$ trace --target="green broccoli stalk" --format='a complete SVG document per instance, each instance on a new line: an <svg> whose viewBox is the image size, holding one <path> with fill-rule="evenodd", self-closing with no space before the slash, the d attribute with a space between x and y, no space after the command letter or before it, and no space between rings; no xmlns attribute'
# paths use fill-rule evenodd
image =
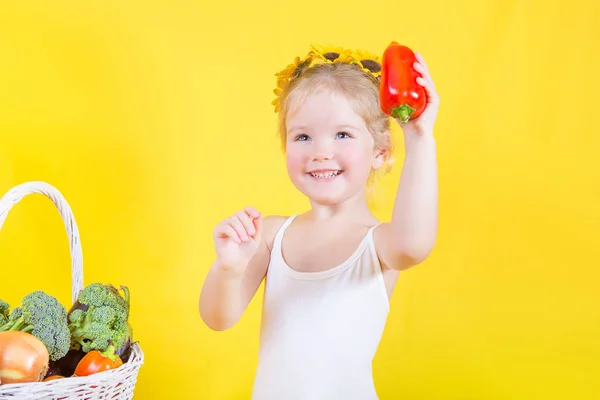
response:
<svg viewBox="0 0 600 400"><path fill-rule="evenodd" d="M55 298L42 291L38 290L27 295L23 298L21 307L14 308L6 320L0 327L0 331L21 331L29 333L41 340L47 348L51 360L56 361L65 355L69 349L70 345L70 333L67 323L67 315L65 307ZM4 317L6 317L7 306L0 306L4 312Z"/></svg>
<svg viewBox="0 0 600 400"><path fill-rule="evenodd" d="M68 313L68 324L71 334L71 349L77 350L81 349L86 353L92 350L106 351L112 345L117 350L116 354L120 355L127 351L131 342L132 330L128 322L129 312L129 291L127 287L121 287L124 293L124 297L120 295L119 291L111 285L106 285L99 283L93 283L83 289L79 294L77 300Z"/></svg>

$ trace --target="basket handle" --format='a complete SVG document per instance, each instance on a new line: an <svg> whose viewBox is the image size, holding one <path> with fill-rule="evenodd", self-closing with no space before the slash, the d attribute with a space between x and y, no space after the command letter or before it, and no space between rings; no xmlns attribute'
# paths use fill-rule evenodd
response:
<svg viewBox="0 0 600 400"><path fill-rule="evenodd" d="M47 183L39 181L34 181L21 184L10 189L0 200L0 229L13 206L23 199L26 195L38 193L47 196L56 206L63 220L69 239L72 264L71 270L72 276L71 282L72 294L72 302L75 302L79 293L83 288L83 269L82 252L78 228L71 209L69 205L61 193L55 188Z"/></svg>

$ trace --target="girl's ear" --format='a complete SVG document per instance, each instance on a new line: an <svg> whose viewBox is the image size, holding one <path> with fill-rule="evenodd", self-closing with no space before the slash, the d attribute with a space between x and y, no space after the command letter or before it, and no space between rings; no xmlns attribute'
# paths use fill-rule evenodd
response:
<svg viewBox="0 0 600 400"><path fill-rule="evenodd" d="M374 153L373 163L372 165L373 169L380 169L385 163L388 154L387 150L379 148L375 148Z"/></svg>

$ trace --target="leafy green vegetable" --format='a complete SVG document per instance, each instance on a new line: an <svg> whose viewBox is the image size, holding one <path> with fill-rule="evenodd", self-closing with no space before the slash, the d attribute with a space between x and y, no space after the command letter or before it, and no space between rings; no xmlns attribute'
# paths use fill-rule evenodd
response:
<svg viewBox="0 0 600 400"><path fill-rule="evenodd" d="M51 360L58 360L66 354L70 346L70 334L67 323L67 315L65 307L55 298L39 290L26 295L22 300L22 306L14 308L7 318L8 306L4 301L0 306L0 321L4 320L0 327L0 331L6 331L10 330L27 332L35 336L43 342L47 348Z"/></svg>
<svg viewBox="0 0 600 400"><path fill-rule="evenodd" d="M127 287L121 287L124 293L124 297L120 295L119 291L111 285L106 285L99 283L93 283L83 289L79 294L77 300L69 312L68 317L68 324L71 334L71 349L80 349L87 353L92 350L106 351L111 345L120 353L126 351L131 341L132 329L128 322L129 314L129 291Z"/></svg>

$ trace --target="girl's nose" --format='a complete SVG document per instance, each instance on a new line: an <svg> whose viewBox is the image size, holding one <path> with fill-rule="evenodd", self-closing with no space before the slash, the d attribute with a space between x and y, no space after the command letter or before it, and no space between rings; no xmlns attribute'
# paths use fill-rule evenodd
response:
<svg viewBox="0 0 600 400"><path fill-rule="evenodd" d="M320 153L315 153L313 156L313 160L316 161L325 161L330 160L334 157L329 153L319 152Z"/></svg>
<svg viewBox="0 0 600 400"><path fill-rule="evenodd" d="M324 161L331 160L333 157L333 151L330 146L323 145L319 145L321 146L316 147L312 155L312 159L315 161Z"/></svg>
<svg viewBox="0 0 600 400"><path fill-rule="evenodd" d="M322 161L331 160L334 156L334 152L333 145L334 145L331 141L325 140L315 140L314 145L312 149L313 150L312 155L312 159L315 161Z"/></svg>

